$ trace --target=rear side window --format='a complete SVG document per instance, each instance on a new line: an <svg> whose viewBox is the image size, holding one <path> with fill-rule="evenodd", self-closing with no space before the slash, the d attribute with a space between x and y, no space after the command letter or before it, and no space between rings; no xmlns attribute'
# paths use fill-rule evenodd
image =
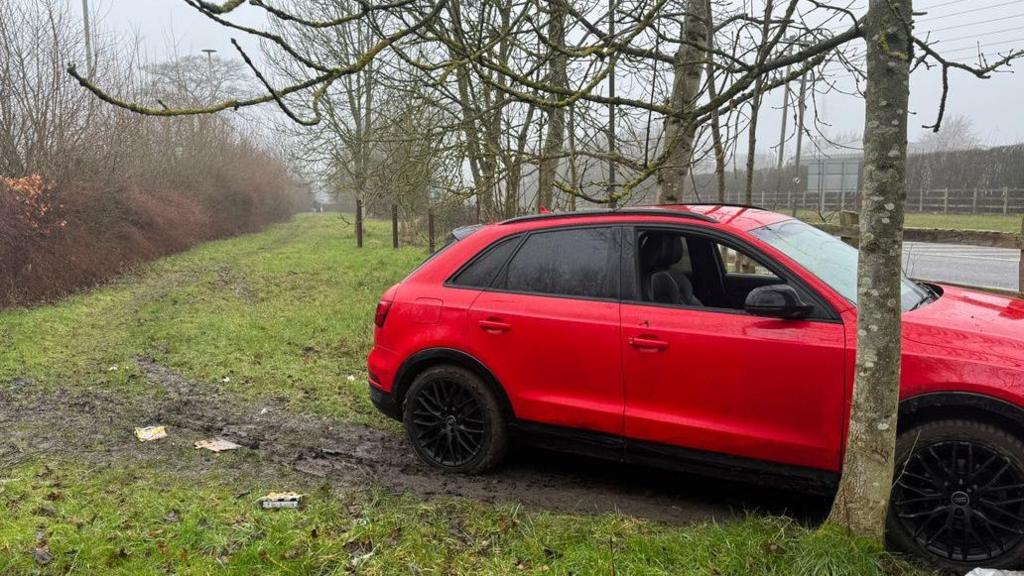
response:
<svg viewBox="0 0 1024 576"><path fill-rule="evenodd" d="M618 298L619 265L618 228L606 227L596 227L532 233L526 240L509 264L498 286L511 291L594 298Z"/></svg>
<svg viewBox="0 0 1024 576"><path fill-rule="evenodd" d="M520 241L520 236L504 239L490 246L452 279L451 283L458 286L486 288L490 286L495 276L506 262Z"/></svg>

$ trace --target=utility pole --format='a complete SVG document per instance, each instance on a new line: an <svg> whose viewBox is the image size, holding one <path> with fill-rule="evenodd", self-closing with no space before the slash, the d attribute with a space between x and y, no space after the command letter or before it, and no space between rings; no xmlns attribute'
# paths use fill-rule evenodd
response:
<svg viewBox="0 0 1024 576"><path fill-rule="evenodd" d="M795 201L795 193L802 183L801 161L802 143L804 128L804 118L806 106L807 73L801 76L798 100L798 110L795 158L795 174L790 187L790 193L789 202L791 211L793 216L797 216L797 209ZM813 74L812 70L809 74Z"/></svg>
<svg viewBox="0 0 1024 576"><path fill-rule="evenodd" d="M609 200L609 207L615 208L617 203L614 199L617 178L615 157L616 151L616 136L615 132L616 112L614 101L616 94L615 80L616 76L614 62L610 64L611 69L609 75L609 92L608 117L607 137L608 141L608 185L607 192ZM615 34L615 14L617 6L617 0L609 0L609 38L614 40Z"/></svg>
<svg viewBox="0 0 1024 576"><path fill-rule="evenodd" d="M788 111L790 95L790 89L788 81L784 88L784 95L782 107L780 138L778 149L778 155L776 176L777 186L774 204L777 203L781 194L782 178L782 174L785 157L785 144L787 133ZM789 73L789 66L784 74L788 77Z"/></svg>
<svg viewBox="0 0 1024 576"><path fill-rule="evenodd" d="M90 80L93 79L95 72L95 61L93 53L92 34L90 23L90 13L88 0L82 0L83 19L83 23L86 58L86 69Z"/></svg>

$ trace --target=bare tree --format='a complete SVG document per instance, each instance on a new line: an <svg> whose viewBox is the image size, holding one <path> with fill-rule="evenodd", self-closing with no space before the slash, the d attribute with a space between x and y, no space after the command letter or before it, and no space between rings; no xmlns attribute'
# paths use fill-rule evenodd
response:
<svg viewBox="0 0 1024 576"><path fill-rule="evenodd" d="M681 34L682 38L674 62L674 80L670 104L671 112L665 118L665 159L658 174L659 189L658 203L677 203L682 201L693 151L693 142L697 125L693 113L700 90L701 78L705 65L709 37L710 3L700 0L687 3L687 11Z"/></svg>
<svg viewBox="0 0 1024 576"><path fill-rule="evenodd" d="M740 110L749 106L746 197L751 199L758 110L763 96L827 64L840 63L860 73L850 44L863 38L867 43L866 191L862 219L863 253L859 269L859 317L857 373L843 479L831 519L858 533L880 540L891 478L900 356L899 259L905 190L907 79L914 65L939 66L944 92L932 130L942 125L951 72L960 71L983 77L1024 54L1019 49L973 66L945 58L925 39L913 35L911 0L871 0L866 17L859 16L845 4L807 0L764 1L762 11L696 0L641 0L625 11L615 2L609 10L603 4L553 0L547 10L506 0L398 0L392 3L334 2L336 13L325 16L252 3L287 28L319 30L357 28L368 33L360 48L323 59L313 58L282 34L244 28L225 20L244 0L217 2L184 0L208 17L257 37L289 57L298 71L280 88L262 74L239 46L241 54L265 89L262 95L181 109L146 106L111 93L71 69L79 83L105 101L142 114L165 117L209 113L273 102L294 122L312 125L323 121L332 86L390 57L431 91L431 103L446 114L451 130L459 133L473 180L471 195L486 218L515 213L523 207L526 187L539 178L544 199L558 170L554 160L569 155L569 182L554 182L564 195L598 203L615 203L648 193L657 178L662 201L681 201L690 167L715 149L717 171L722 172L721 150L734 148L741 129L731 130L731 144L721 135L698 139L704 126L729 113L737 126ZM595 110L614 106L629 139L617 138L614 148L594 134L606 134ZM612 70L631 76L646 89L601 93ZM601 170L610 163L629 172L626 180L609 195ZM565 109L569 111L568 153L564 149ZM305 100L304 115L295 113L296 99ZM614 32L595 23L615 21ZM543 176L529 172L534 165L542 166Z"/></svg>
<svg viewBox="0 0 1024 576"><path fill-rule="evenodd" d="M563 108L557 107L548 111L546 139L544 143L543 156L540 162L537 202L539 208L552 207L557 174L564 143L565 121L565 112ZM562 4L564 0L552 0L549 5L549 10L553 13L549 16L548 29L548 40L551 44L549 62L549 82L554 86L568 87L565 48L565 26L566 12Z"/></svg>

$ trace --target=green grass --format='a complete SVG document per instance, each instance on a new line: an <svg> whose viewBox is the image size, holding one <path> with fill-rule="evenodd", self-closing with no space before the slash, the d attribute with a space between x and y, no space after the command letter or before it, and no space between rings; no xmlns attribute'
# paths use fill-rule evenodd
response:
<svg viewBox="0 0 1024 576"><path fill-rule="evenodd" d="M70 462L58 469L37 464L16 468L0 487L0 504L6 512L0 520L0 574L66 573L125 575L164 574L456 574L595 574L760 576L764 575L867 576L886 573L902 574L905 569L873 546L831 531L811 532L786 519L754 516L726 524L708 523L681 529L614 515L587 517L525 511L513 505L492 506L465 500L424 501L372 492L358 495L333 493L328 485L310 486L305 510L262 511L256 504L257 496L286 482L302 482L285 476L275 481L239 475L237 464L241 454L218 456L220 464L203 476L201 488L168 474L164 465L92 469ZM40 569L32 555L37 548L46 549L54 560Z"/></svg>
<svg viewBox="0 0 1024 576"><path fill-rule="evenodd" d="M612 514L596 516L551 513L453 498L429 499L334 487L265 461L250 449L212 456L181 444L155 443L142 450L153 457L104 460L70 446L5 465L0 457L0 575L43 574L544 574L715 575L726 576L811 575L832 576L917 573L871 545L831 530L810 530L783 518L752 516L740 521L678 527ZM48 306L0 313L0 382L30 378L41 388L104 389L140 395L144 384L131 359L146 355L193 378L216 383L244 398L289 398L291 408L378 426L385 425L366 400L363 360L371 342L371 312L379 294L425 256L423 248L390 249L387 225L369 223L367 249L355 249L351 228L336 217L306 215L258 234L215 242L155 263L114 284ZM254 500L268 491L289 489L308 493L309 507L300 511L261 511ZM47 549L53 561L40 566L32 556L35 549Z"/></svg>
<svg viewBox="0 0 1024 576"><path fill-rule="evenodd" d="M1022 228L1022 215L981 214L977 215L930 213L907 213L905 226L916 228L929 228L975 230L985 230L1012 233L1020 233ZM822 215L815 211L800 211L798 216L805 221L813 223L825 221L832 223L838 223L839 218L838 213L832 212Z"/></svg>
<svg viewBox="0 0 1024 576"><path fill-rule="evenodd" d="M390 230L384 223L368 222L367 249L356 249L351 227L335 216L304 216L261 233L212 243L149 265L136 275L102 289L68 299L55 305L0 313L0 381L26 377L45 385L87 381L95 385L123 386L126 376L124 370L110 371L111 366L127 367L135 357L147 356L197 379L224 382L224 387L252 398L284 394L326 415L364 421L377 418L366 401L365 355L372 341L372 309L383 290L399 280L427 254L423 248L390 249Z"/></svg>

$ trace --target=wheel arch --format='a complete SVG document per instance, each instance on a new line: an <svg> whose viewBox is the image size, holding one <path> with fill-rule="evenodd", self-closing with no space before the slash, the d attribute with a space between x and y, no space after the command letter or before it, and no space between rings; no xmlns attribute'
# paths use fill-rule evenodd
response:
<svg viewBox="0 0 1024 576"><path fill-rule="evenodd" d="M899 432L924 423L948 418L963 419L972 419L998 426L1024 440L1024 408L994 397L981 394L964 392L938 392L924 394L905 399L899 405Z"/></svg>
<svg viewBox="0 0 1024 576"><path fill-rule="evenodd" d="M472 372L482 379L495 395L506 414L511 420L515 418L511 403L503 387L490 370L484 364L474 357L462 351L449 348L431 348L417 352L404 361L398 370L394 379L392 394L401 413L406 393L416 376L431 367L446 364L460 366Z"/></svg>

